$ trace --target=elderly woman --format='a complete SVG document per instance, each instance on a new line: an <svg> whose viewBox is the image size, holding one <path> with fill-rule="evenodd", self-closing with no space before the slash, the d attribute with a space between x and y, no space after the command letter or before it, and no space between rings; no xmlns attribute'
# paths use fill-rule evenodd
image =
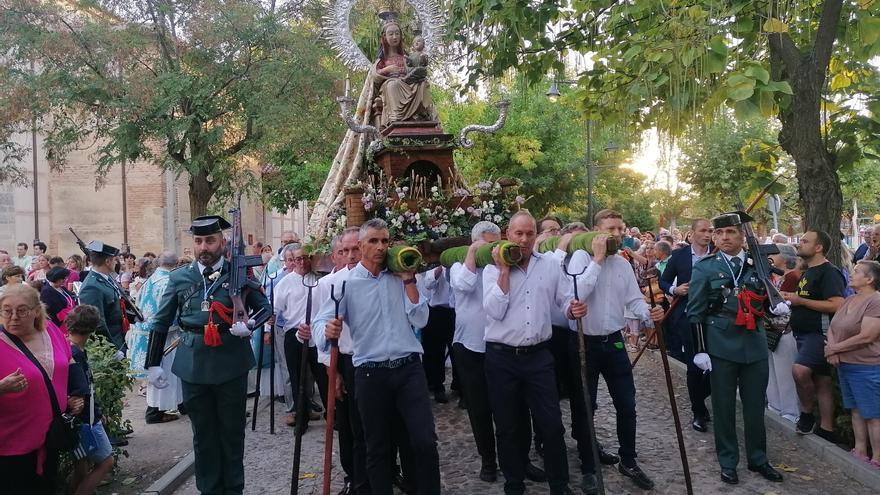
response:
<svg viewBox="0 0 880 495"><path fill-rule="evenodd" d="M768 362L769 366L769 378L767 390L768 405L770 409L789 421L796 422L799 412L799 405L796 390L796 386L791 371L797 351L796 342L788 324L789 316L771 317L768 329L782 334L775 350L770 353ZM795 291L800 278L799 258L795 247L789 244L776 244L780 252L769 257L772 266L781 270L785 273L775 276L773 282L778 290L787 291Z"/></svg>
<svg viewBox="0 0 880 495"><path fill-rule="evenodd" d="M45 280L49 267L49 258L44 254L35 257L32 263L33 270L28 274L27 281L36 281Z"/></svg>
<svg viewBox="0 0 880 495"><path fill-rule="evenodd" d="M70 292L65 286L66 281L70 273L67 268L56 267L49 270L46 277L46 282L43 286L40 293L40 299L45 306L47 314L53 323L61 329L66 334L66 328L64 325L64 321L67 315L77 304L76 296Z"/></svg>
<svg viewBox="0 0 880 495"><path fill-rule="evenodd" d="M8 287L0 297L0 409L0 477L3 481L3 492L9 494L54 494L55 490L58 452L49 451L46 446L46 436L54 414L50 393L56 398L59 408L77 414L82 410L83 398L68 398L68 373L72 358L70 345L57 327L49 321L36 291L28 286L21 284ZM34 363L20 348L22 345L36 359ZM50 391L43 376L44 371L52 385Z"/></svg>
<svg viewBox="0 0 880 495"><path fill-rule="evenodd" d="M837 367L844 407L851 410L853 432L855 437L855 447L851 452L853 456L880 468L880 292L880 262L861 260L856 265L851 275L849 284L856 294L846 299L832 320L828 332L825 356L831 364ZM868 441L874 457L868 458Z"/></svg>

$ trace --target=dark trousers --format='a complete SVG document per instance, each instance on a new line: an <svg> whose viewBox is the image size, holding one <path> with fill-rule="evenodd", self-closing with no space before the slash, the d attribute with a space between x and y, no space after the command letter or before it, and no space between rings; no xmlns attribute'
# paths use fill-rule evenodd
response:
<svg viewBox="0 0 880 495"><path fill-rule="evenodd" d="M544 442L546 473L552 494L564 493L569 479L564 432L555 380L554 362L548 346L544 344L532 348L530 352L517 354L499 344L489 342L486 349L485 366L490 403L495 420L498 436L498 447L501 469L506 479L505 492L523 492L525 487L523 481L528 460L527 443L528 435L523 435L523 410L522 401L524 400L535 419L535 426Z"/></svg>
<svg viewBox="0 0 880 495"><path fill-rule="evenodd" d="M679 338L683 347L680 360L686 364L687 368L687 387L693 415L704 418L709 417L709 412L704 401L711 395L710 376L711 372L706 374L693 363L693 358L695 354L695 350L693 337L690 326L686 319L683 315L680 319L675 322L674 330L668 333L675 333Z"/></svg>
<svg viewBox="0 0 880 495"><path fill-rule="evenodd" d="M335 408L335 421L334 428L338 433L338 447L340 463L345 473L345 478L350 481L353 474L353 436L350 417L350 406L353 396L346 394L336 397ZM344 383L343 374L343 354L340 353L337 363L337 380Z"/></svg>
<svg viewBox="0 0 880 495"><path fill-rule="evenodd" d="M557 386L560 397L567 397L570 389L570 381L568 377L568 359L569 335L571 331L567 326L563 327L554 325L552 328L552 335L550 343L555 365L555 374Z"/></svg>
<svg viewBox="0 0 880 495"><path fill-rule="evenodd" d="M620 445L619 454L624 465L635 466L636 416L635 387L629 358L621 334L617 332L606 337L599 338L587 336L586 353L588 388L594 412L597 408L596 398L599 374L604 378L615 408L618 441ZM577 332L570 332L569 349L570 377L572 384L570 399L572 422L572 436L577 441L581 462L582 473L591 473L595 471L591 448L581 377L578 341Z"/></svg>
<svg viewBox="0 0 880 495"><path fill-rule="evenodd" d="M431 306L430 309L428 322L422 330L422 344L424 351L422 359L429 391L435 391L443 388L445 380L445 364L447 352L451 355L455 323L455 312L453 308ZM455 368L454 357L453 355L453 373Z"/></svg>
<svg viewBox="0 0 880 495"><path fill-rule="evenodd" d="M56 490L58 463L58 452L47 452L42 475L37 475L37 465L38 453L35 451L27 454L7 456L0 456L0 479L3 485L1 492L10 495L55 495Z"/></svg>
<svg viewBox="0 0 880 495"><path fill-rule="evenodd" d="M469 350L462 343L454 343L453 350L460 375L460 382L461 390L468 404L467 413L479 455L481 456L483 468L495 470L497 466L496 441L491 410L489 403L489 395L485 372L485 354Z"/></svg>
<svg viewBox="0 0 880 495"><path fill-rule="evenodd" d="M766 390L769 378L769 367L767 359L749 363L739 363L711 355L713 370L710 375L713 390L712 401L714 416L714 435L717 457L721 467L735 469L739 461L739 455L736 426L736 397L738 389L742 405L743 425L747 462L749 466L760 466L767 463L766 448L766 433L764 421Z"/></svg>
<svg viewBox="0 0 880 495"><path fill-rule="evenodd" d="M365 433L367 459L365 464L373 495L392 495L392 477L391 458L394 431L405 427L417 468L418 495L440 495L439 457L434 423L424 370L418 361L412 361L395 369L383 368L355 368L355 393ZM395 421L395 412L399 414L402 423Z"/></svg>
<svg viewBox="0 0 880 495"><path fill-rule="evenodd" d="M294 405L299 400L300 373L302 361L303 344L297 340L295 329L285 332L284 341L284 352L291 384ZM327 392L328 380L325 366L317 362L317 351L315 347L310 347L308 351L308 361L307 366L318 386L320 396L325 409L327 405ZM308 403L304 406L306 413L304 418L297 417L297 428L307 426L309 419L309 408ZM308 389L305 397L309 396Z"/></svg>
<svg viewBox="0 0 880 495"><path fill-rule="evenodd" d="M247 373L221 384L196 384L182 381L183 402L187 409L192 426L196 482L197 488L201 494L242 494L244 487L244 468L243 463L246 415Z"/></svg>
<svg viewBox="0 0 880 495"><path fill-rule="evenodd" d="M352 363L352 356L340 353L339 357L340 369L346 391L344 411L348 414L347 425L350 429L351 447L351 471L346 470L351 479L351 495L371 495L366 468L366 447L362 423L356 398L355 379L355 369ZM342 430L340 430L340 451L342 448ZM337 416L342 415L341 409L337 409ZM342 461L344 470L345 461Z"/></svg>

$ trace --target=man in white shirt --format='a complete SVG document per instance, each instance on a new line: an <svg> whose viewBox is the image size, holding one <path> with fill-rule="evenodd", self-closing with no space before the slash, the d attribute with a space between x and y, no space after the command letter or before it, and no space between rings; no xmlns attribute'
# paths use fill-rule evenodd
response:
<svg viewBox="0 0 880 495"><path fill-rule="evenodd" d="M573 300L571 286L565 279L558 262L552 257L533 252L537 227L534 217L526 210L520 210L512 216L507 232L509 240L519 245L522 255L521 263L512 267L505 265L497 247L493 251L494 265L487 266L483 273L483 307L489 319L485 333L486 347L485 365L490 402L496 423L500 464L505 477L505 494L524 494L528 443L522 441L521 411L524 400L534 417L535 425L544 441L546 475L553 495L570 494L568 467L561 414L555 380L553 359L548 342L552 335L550 314L553 307L562 307L570 317L583 317L586 313L586 305Z"/></svg>
<svg viewBox="0 0 880 495"><path fill-rule="evenodd" d="M293 249L286 246L283 252L287 262L293 264L293 271L284 277L275 288L274 301L277 324L282 327L284 338L284 352L293 395L295 402L299 400L300 371L302 363L303 344L297 337L296 333L306 322L307 299L310 289L303 282L313 285L317 284L312 290L311 318L317 314L321 304L327 297L324 293L325 288L320 280L311 280L311 258L305 251L302 246L297 244ZM327 386L326 368L318 363L315 342L309 339L308 365L317 384L322 401L326 410ZM298 428L306 429L309 420L308 413L305 418L295 417ZM307 403L306 408L307 413L309 408Z"/></svg>
<svg viewBox="0 0 880 495"><path fill-rule="evenodd" d="M451 352L456 316L447 275L442 266L419 275L418 280L421 290L428 299L429 317L427 325L422 329L421 336L422 344L424 349L423 364L429 389L434 394L434 398L437 403L447 403L448 399L445 387L445 366L447 350ZM455 359L453 355L452 360L453 374L452 389L456 389L458 384L455 378Z"/></svg>
<svg viewBox="0 0 880 495"><path fill-rule="evenodd" d="M484 336L487 320L482 301L482 269L476 266L475 251L481 246L500 239L501 233L499 226L487 221L481 221L472 228L471 237L473 242L469 248L464 263L455 263L450 269L450 283L456 302L455 332L453 339L453 349L460 376L461 391L466 401L468 416L479 455L482 461L480 479L487 482L497 481L497 463L496 442L485 372L485 345Z"/></svg>
<svg viewBox="0 0 880 495"><path fill-rule="evenodd" d="M595 215L595 230L604 233L595 237L592 243L593 257L585 251L576 251L572 256L567 270L572 274L587 270L577 279L579 295L591 310L582 321L586 335L588 388L592 402L591 407L595 410L599 374L603 375L616 410L620 463L617 468L623 475L629 477L642 489L652 489L654 484L636 463L636 422L635 387L630 362L621 332L625 325L624 310L628 311L644 323L653 325L652 320L660 320L664 314L662 308L649 309L640 290L631 265L621 256L606 251L609 235L622 239L625 227L621 214L606 208ZM577 440L584 477L581 487L585 494L597 493L595 469L589 435L578 351L578 335L574 330L570 336L570 362L572 434ZM569 327L577 329L573 321Z"/></svg>

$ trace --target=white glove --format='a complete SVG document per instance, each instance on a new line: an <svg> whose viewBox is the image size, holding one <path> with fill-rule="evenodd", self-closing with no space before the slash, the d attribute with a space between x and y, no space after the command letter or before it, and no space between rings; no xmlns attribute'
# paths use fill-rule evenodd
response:
<svg viewBox="0 0 880 495"><path fill-rule="evenodd" d="M786 316L791 314L791 310L788 301L783 301L776 305L775 307L770 309L770 311L773 315L780 316Z"/></svg>
<svg viewBox="0 0 880 495"><path fill-rule="evenodd" d="M147 379L149 384L158 389L162 389L167 387L169 385L166 374L164 370L161 366L152 366L147 369Z"/></svg>
<svg viewBox="0 0 880 495"><path fill-rule="evenodd" d="M121 351L122 350L117 350L114 354L111 359L114 361L120 361L124 359L126 354Z"/></svg>
<svg viewBox="0 0 880 495"><path fill-rule="evenodd" d="M699 353L694 356L693 362L697 367L705 372L712 371L712 366L710 356L706 353Z"/></svg>
<svg viewBox="0 0 880 495"><path fill-rule="evenodd" d="M230 333L235 336L243 338L249 338L252 336L252 332L244 322L235 322L230 329Z"/></svg>

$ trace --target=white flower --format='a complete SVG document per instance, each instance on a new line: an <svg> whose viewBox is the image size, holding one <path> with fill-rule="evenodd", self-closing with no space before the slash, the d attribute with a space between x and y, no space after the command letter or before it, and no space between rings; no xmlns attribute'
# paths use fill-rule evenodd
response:
<svg viewBox="0 0 880 495"><path fill-rule="evenodd" d="M438 190L438 186L432 186L431 191L432 192L437 193L439 189Z"/></svg>
<svg viewBox="0 0 880 495"><path fill-rule="evenodd" d="M448 225L444 223L439 226L439 229L441 233L445 233L448 229Z"/></svg>
<svg viewBox="0 0 880 495"><path fill-rule="evenodd" d="M499 223L497 222L501 222L503 216L495 214L493 218L494 218L494 222Z"/></svg>

